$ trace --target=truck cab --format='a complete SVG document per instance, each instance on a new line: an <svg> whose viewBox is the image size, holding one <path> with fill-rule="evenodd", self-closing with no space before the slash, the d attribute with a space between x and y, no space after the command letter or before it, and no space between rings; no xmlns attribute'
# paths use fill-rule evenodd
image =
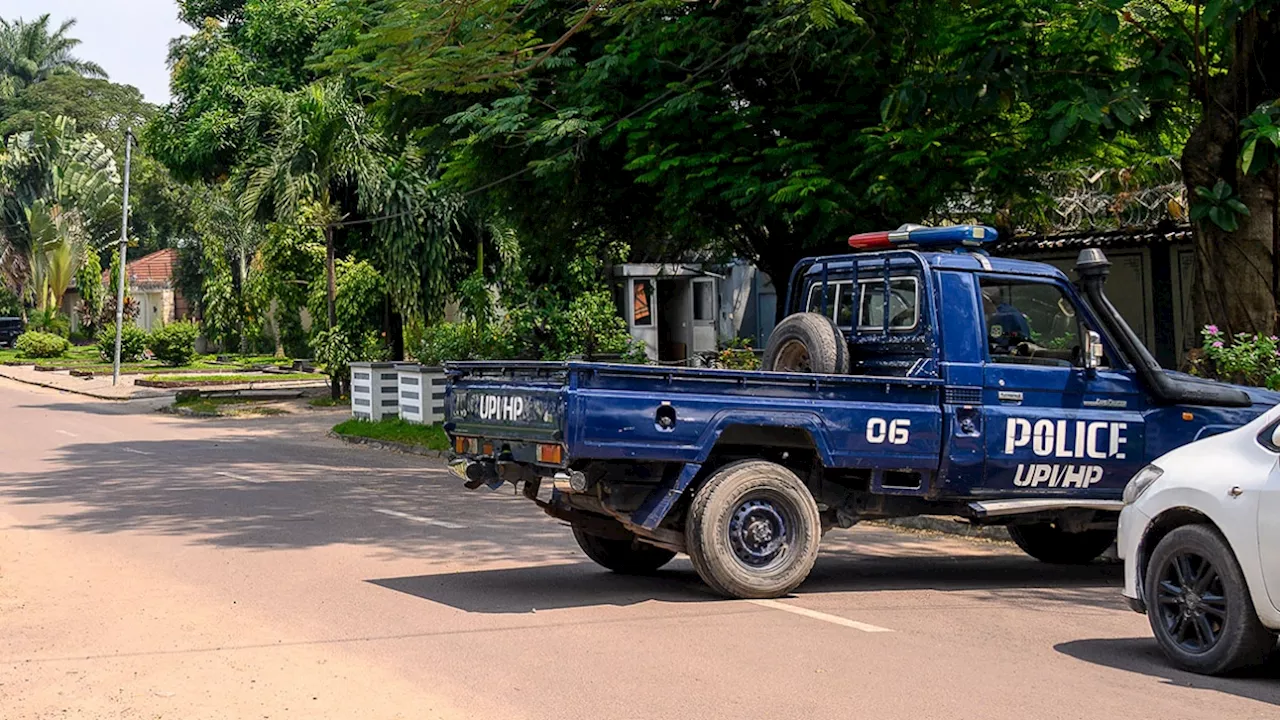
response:
<svg viewBox="0 0 1280 720"><path fill-rule="evenodd" d="M1082 252L1074 283L1051 265L990 257L985 251L996 231L986 227L908 228L852 237L850 254L806 259L792 273L787 317L772 334L761 371L704 370L583 363L460 363L451 366L446 430L454 443L456 471L474 487L514 483L551 515L569 521L587 556L614 570L649 570L686 551L709 586L733 597L772 597L790 590L809 573L822 531L870 519L925 514L956 515L980 524L1004 524L1024 551L1048 562L1087 562L1110 546L1124 485L1148 460L1201 437L1243 425L1280 399L1267 391L1237 388L1167 372L1158 366L1108 300L1103 289L1109 264L1099 250Z"/></svg>

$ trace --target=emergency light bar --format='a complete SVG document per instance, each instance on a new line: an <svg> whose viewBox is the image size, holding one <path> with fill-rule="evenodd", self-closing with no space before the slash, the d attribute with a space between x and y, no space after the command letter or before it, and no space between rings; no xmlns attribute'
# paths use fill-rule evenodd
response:
<svg viewBox="0 0 1280 720"><path fill-rule="evenodd" d="M897 230L863 233L854 235L849 238L849 246L856 250L876 250L900 247L935 248L962 246L977 247L997 241L998 233L994 228L978 225L964 225L944 227L929 227L917 225L904 225Z"/></svg>

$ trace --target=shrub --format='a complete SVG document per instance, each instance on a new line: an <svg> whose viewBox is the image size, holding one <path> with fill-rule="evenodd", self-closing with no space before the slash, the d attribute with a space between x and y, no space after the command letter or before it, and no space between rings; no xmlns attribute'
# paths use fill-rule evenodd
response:
<svg viewBox="0 0 1280 720"><path fill-rule="evenodd" d="M151 334L148 345L156 359L170 366L189 365L195 356L195 342L199 334L199 327L192 322L180 321L156 328Z"/></svg>
<svg viewBox="0 0 1280 720"><path fill-rule="evenodd" d="M412 351L415 358L424 365L435 366L451 361L509 359L513 356L508 328L504 326L487 325L479 326L472 322L457 323L442 323L425 328Z"/></svg>
<svg viewBox="0 0 1280 720"><path fill-rule="evenodd" d="M43 311L38 311L31 314L27 326L29 330L53 334L66 339L70 335L70 323L68 318L60 314L55 309L48 309Z"/></svg>
<svg viewBox="0 0 1280 720"><path fill-rule="evenodd" d="M145 331L129 322L122 326L121 339L121 363L138 362L143 358L147 343L147 335ZM110 363L114 361L115 335L114 324L102 329L99 333L97 339L97 345L102 362Z"/></svg>
<svg viewBox="0 0 1280 720"><path fill-rule="evenodd" d="M1202 356L1192 368L1194 373L1206 377L1253 386L1280 389L1280 339L1276 336L1264 336L1239 333L1233 339L1222 333L1216 325L1207 325L1201 332L1203 339Z"/></svg>
<svg viewBox="0 0 1280 720"><path fill-rule="evenodd" d="M39 331L28 331L19 336L14 344L19 356L26 358L34 358L38 359L62 357L70 348L70 344L67 339L55 334Z"/></svg>
<svg viewBox="0 0 1280 720"><path fill-rule="evenodd" d="M750 340L745 338L734 338L717 354L717 367L736 370L759 370L761 366L760 358L754 352Z"/></svg>

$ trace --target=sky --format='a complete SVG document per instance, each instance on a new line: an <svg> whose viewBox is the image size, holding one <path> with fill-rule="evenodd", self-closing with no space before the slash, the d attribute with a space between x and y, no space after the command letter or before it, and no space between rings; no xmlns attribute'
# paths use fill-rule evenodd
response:
<svg viewBox="0 0 1280 720"><path fill-rule="evenodd" d="M151 103L162 104L169 102L168 44L172 38L192 33L192 29L178 21L176 0L0 0L0 17L10 20L21 18L30 20L48 12L51 16L51 24L55 29L64 19L75 18L79 23L67 34L82 41L75 53L82 59L96 62L105 69L113 82L135 86Z"/></svg>

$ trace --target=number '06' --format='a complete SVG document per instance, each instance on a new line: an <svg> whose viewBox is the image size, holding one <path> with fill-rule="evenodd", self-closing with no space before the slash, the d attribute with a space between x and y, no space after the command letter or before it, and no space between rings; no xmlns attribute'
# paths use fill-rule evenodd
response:
<svg viewBox="0 0 1280 720"><path fill-rule="evenodd" d="M886 442L897 445L908 444L909 438L910 419L896 419L889 421L882 418L871 418L868 422L866 430L866 438L869 443L876 444L882 444Z"/></svg>

